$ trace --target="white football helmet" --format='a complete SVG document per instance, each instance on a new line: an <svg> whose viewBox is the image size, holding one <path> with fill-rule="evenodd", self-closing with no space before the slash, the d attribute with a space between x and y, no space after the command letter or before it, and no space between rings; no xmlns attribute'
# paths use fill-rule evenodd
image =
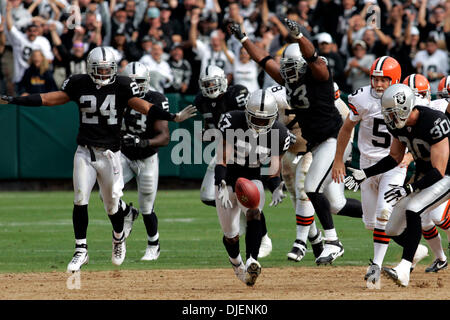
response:
<svg viewBox="0 0 450 320"><path fill-rule="evenodd" d="M384 92L381 98L382 112L385 122L388 127L392 129L400 129L404 127L409 116L415 104L415 95L412 89L408 86L404 84L394 84L387 88Z"/></svg>
<svg viewBox="0 0 450 320"><path fill-rule="evenodd" d="M268 89L264 90L260 89L251 93L248 98L245 109L245 111L248 127L257 133L257 134L261 134L269 132L273 125L277 117L278 113L278 107L276 99Z"/></svg>
<svg viewBox="0 0 450 320"><path fill-rule="evenodd" d="M280 72L283 78L286 82L291 83L298 81L298 80L302 74L306 73L307 67L307 63L303 57L298 43L290 43L284 50L280 62Z"/></svg>
<svg viewBox="0 0 450 320"><path fill-rule="evenodd" d="M199 86L203 95L204 96L213 99L217 98L220 95L226 92L228 84L224 71L220 68L214 65L209 65L201 72L199 82Z"/></svg>
<svg viewBox="0 0 450 320"><path fill-rule="evenodd" d="M114 54L110 48L104 47L96 47L89 52L87 59L87 72L94 82L98 85L102 86L110 84L114 82L117 72L117 65Z"/></svg>
<svg viewBox="0 0 450 320"><path fill-rule="evenodd" d="M140 97L143 97L150 88L150 74L148 68L143 64L139 62L131 62L123 69L123 74L129 77L138 84L139 89Z"/></svg>

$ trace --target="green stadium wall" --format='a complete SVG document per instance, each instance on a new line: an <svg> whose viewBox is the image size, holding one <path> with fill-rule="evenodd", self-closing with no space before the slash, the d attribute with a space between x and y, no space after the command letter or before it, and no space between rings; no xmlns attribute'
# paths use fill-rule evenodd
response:
<svg viewBox="0 0 450 320"><path fill-rule="evenodd" d="M62 106L34 108L11 105L0 107L0 133L3 138L2 145L3 155L0 159L0 179L63 179L72 177L73 165L73 157L77 147L76 139L79 123L78 109L75 103L71 102ZM208 163L196 164L174 164L171 159L172 150L180 141L171 141L167 147L161 148L159 152L160 166L160 176L169 177L178 177L184 179L202 179ZM177 112L193 102L195 96L189 95L167 94L171 112ZM193 118L182 123L171 122L169 126L171 133L178 128L186 128L193 134L194 128L194 121L203 119L200 114ZM359 154L356 144L356 133L351 166L358 167L359 159ZM207 144L203 143L202 148L194 151L198 156ZM192 150L194 150L194 135L191 133L191 140ZM347 103L347 95L342 94L341 98ZM193 163L194 155L190 155Z"/></svg>

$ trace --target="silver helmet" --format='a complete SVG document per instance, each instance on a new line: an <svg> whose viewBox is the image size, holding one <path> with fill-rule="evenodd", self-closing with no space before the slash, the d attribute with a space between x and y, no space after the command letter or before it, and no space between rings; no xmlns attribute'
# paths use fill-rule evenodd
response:
<svg viewBox="0 0 450 320"><path fill-rule="evenodd" d="M409 116L415 104L415 95L412 89L408 86L404 84L394 84L387 88L384 92L381 98L382 112L385 122L388 127L392 129L400 129L404 127Z"/></svg>
<svg viewBox="0 0 450 320"><path fill-rule="evenodd" d="M292 43L285 48L281 57L280 64L280 72L283 78L286 82L291 83L298 81L298 80L302 74L306 73L307 64L301 53L300 48L298 43Z"/></svg>
<svg viewBox="0 0 450 320"><path fill-rule="evenodd" d="M98 85L102 86L110 84L114 82L117 72L117 65L114 54L110 48L104 47L96 47L89 52L87 59L87 72L94 82Z"/></svg>
<svg viewBox="0 0 450 320"><path fill-rule="evenodd" d="M277 100L269 90L264 90L260 89L251 93L248 98L245 109L245 111L248 127L258 134L266 133L270 131L277 117L278 113L278 109Z"/></svg>
<svg viewBox="0 0 450 320"><path fill-rule="evenodd" d="M204 96L213 99L217 98L220 95L226 92L228 84L224 71L220 68L214 65L209 65L201 72L199 82L199 86L203 95Z"/></svg>
<svg viewBox="0 0 450 320"><path fill-rule="evenodd" d="M122 73L130 78L138 84L139 89L139 93L141 97L145 95L145 93L149 90L150 86L150 74L148 68L143 64L139 62L132 62L127 64Z"/></svg>

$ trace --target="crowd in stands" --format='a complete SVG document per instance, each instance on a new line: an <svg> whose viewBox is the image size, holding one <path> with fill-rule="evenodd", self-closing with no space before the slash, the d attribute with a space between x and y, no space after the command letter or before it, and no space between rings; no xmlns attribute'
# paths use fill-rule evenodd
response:
<svg viewBox="0 0 450 320"><path fill-rule="evenodd" d="M283 22L286 17L300 22L304 35L314 42L320 55L326 58L341 91L349 93L369 83L370 66L377 57L388 55L398 60L402 68L402 80L411 73L421 73L430 81L432 93L436 92L439 80L449 72L450 20L450 0L220 0L0 0L1 19L0 30L0 93L5 94L27 94L57 90L68 76L75 73L86 73L86 57L90 49L100 45L113 47L120 72L129 62L138 61L148 66L151 76L151 87L162 93L196 94L198 90L198 78L201 71L207 64L214 64L224 69L230 84L242 84L251 91L276 84L250 57L237 39L229 35L227 28L230 22L239 22L247 34L257 45L266 49L275 59L279 59L284 48L291 40Z"/></svg>

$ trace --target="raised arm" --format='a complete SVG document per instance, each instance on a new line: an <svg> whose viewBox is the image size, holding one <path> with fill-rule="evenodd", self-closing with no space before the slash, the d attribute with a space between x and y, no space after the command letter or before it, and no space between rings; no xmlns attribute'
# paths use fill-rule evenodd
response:
<svg viewBox="0 0 450 320"><path fill-rule="evenodd" d="M25 96L14 97L8 96L1 96L0 100L0 104L13 104L23 106L33 107L48 106L57 106L62 105L70 101L69 96L63 91L56 91L52 92L39 94L32 94Z"/></svg>
<svg viewBox="0 0 450 320"><path fill-rule="evenodd" d="M300 50L304 58L308 65L311 69L313 77L320 81L324 81L328 80L330 76L326 62L322 59L318 59L318 54L314 46L311 41L304 37L300 30L300 25L296 21L285 19L286 24L291 36L296 39L300 47Z"/></svg>
<svg viewBox="0 0 450 320"><path fill-rule="evenodd" d="M252 59L256 62L276 81L281 85L284 85L284 81L281 75L280 70L280 65L271 57L267 51L255 45L246 35L241 29L240 25L237 23L233 23L229 25L229 32L235 36L242 44L249 54Z"/></svg>
<svg viewBox="0 0 450 320"><path fill-rule="evenodd" d="M175 114L165 111L157 107L153 108L154 105L138 97L134 97L128 100L128 105L135 110L141 113L149 116L159 120L164 120L168 121L181 122L195 116L197 110L195 106L190 105L185 108L179 112Z"/></svg>

